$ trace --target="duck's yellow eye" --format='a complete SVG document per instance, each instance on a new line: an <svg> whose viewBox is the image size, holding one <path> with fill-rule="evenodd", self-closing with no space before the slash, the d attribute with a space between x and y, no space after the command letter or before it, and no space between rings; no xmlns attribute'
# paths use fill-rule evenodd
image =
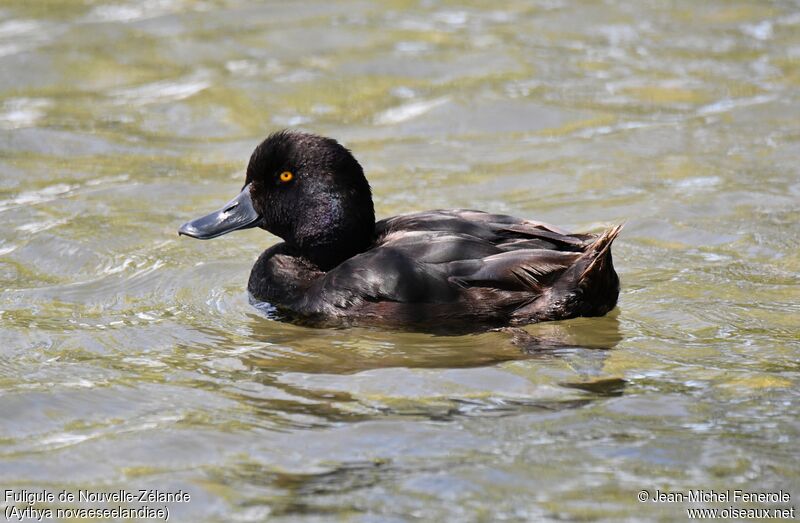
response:
<svg viewBox="0 0 800 523"><path fill-rule="evenodd" d="M285 183L290 181L294 178L292 173L288 171L284 171L279 175L280 181Z"/></svg>

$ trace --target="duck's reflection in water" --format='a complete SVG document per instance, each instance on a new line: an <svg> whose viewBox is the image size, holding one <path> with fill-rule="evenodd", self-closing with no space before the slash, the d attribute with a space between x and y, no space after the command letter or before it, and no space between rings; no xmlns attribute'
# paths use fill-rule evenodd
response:
<svg viewBox="0 0 800 523"><path fill-rule="evenodd" d="M434 420L446 420L461 416L511 415L522 412L576 408L605 396L622 394L625 384L622 379L603 373L604 362L609 352L621 339L617 313L603 318L582 319L528 327L524 330L502 330L464 336L443 336L364 329L312 329L266 321L256 316L249 325L249 338L264 345L241 352L235 357L240 363L224 381L226 394L240 402L251 414L251 421L260 426L321 427L334 423L400 416L422 417Z"/></svg>
<svg viewBox="0 0 800 523"><path fill-rule="evenodd" d="M488 366L507 361L562 357L581 351L592 350L601 355L603 351L613 349L622 339L617 310L601 318L579 318L567 321L542 323L521 328L506 328L459 336L447 336L366 328L334 329L315 329L268 321L254 314L248 326L251 339L264 343L264 349L250 351L242 358L245 365L269 371L345 374L390 367L451 369Z"/></svg>

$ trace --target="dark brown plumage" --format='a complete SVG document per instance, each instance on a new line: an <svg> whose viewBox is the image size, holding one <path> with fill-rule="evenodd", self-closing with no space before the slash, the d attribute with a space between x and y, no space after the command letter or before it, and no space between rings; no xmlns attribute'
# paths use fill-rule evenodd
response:
<svg viewBox="0 0 800 523"><path fill-rule="evenodd" d="M248 289L253 299L274 305L289 320L316 325L372 324L414 329L458 332L584 316L601 316L615 307L620 284L612 263L610 247L622 227L617 226L599 235L571 234L548 224L471 210L438 210L392 217L375 223L370 191L360 166L346 149L333 140L307 134L283 132L270 136L252 155L243 192L220 211L182 226L180 233L202 238L211 237L239 228L261 226L286 240L263 252L251 271ZM291 182L282 181L280 173L292 172Z"/></svg>

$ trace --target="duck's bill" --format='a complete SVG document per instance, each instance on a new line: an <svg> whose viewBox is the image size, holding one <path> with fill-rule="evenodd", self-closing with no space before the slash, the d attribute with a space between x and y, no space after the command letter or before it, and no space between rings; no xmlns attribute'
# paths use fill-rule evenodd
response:
<svg viewBox="0 0 800 523"><path fill-rule="evenodd" d="M185 235L199 239L211 239L236 230L251 228L260 225L261 217L254 209L250 194L250 186L248 183L239 195L220 209L202 217L183 224L178 231L178 235Z"/></svg>

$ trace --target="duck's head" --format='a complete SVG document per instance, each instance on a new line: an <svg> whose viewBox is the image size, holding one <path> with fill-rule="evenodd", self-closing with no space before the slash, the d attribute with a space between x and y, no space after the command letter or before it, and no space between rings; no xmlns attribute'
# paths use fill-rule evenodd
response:
<svg viewBox="0 0 800 523"><path fill-rule="evenodd" d="M282 131L271 135L257 147L250 158L244 186L239 195L215 212L182 225L178 233L200 239L210 239L235 230L260 227L280 237L301 255L325 271L369 247L373 239L375 223L370 187L359 164L348 150L333 139L297 132Z"/></svg>

